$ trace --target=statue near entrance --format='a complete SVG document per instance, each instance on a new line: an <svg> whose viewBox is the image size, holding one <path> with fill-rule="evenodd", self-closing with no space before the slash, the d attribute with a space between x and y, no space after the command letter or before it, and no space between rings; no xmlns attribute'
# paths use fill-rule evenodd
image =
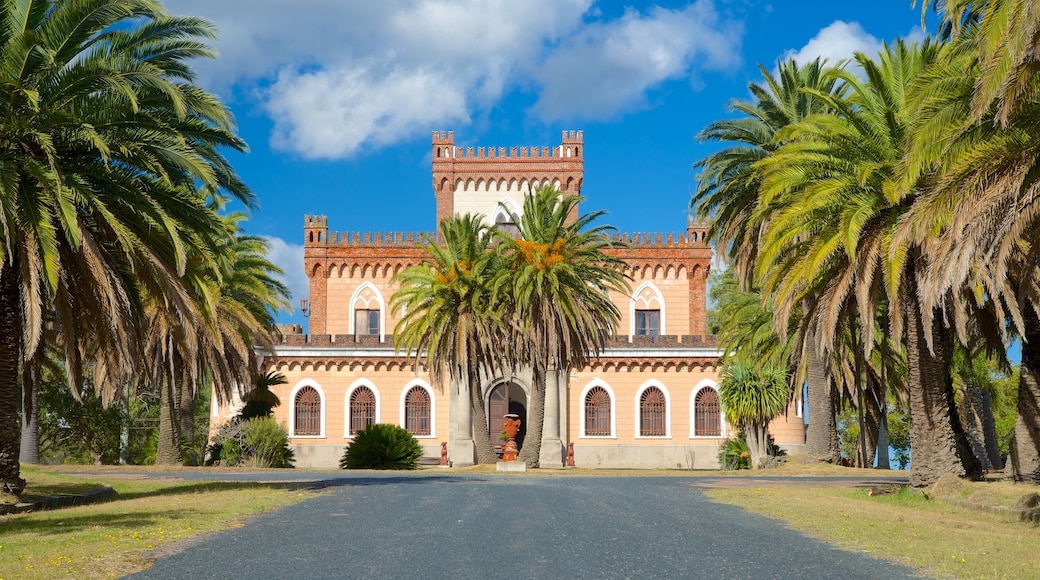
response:
<svg viewBox="0 0 1040 580"><path fill-rule="evenodd" d="M503 447L503 453L502 462L515 462L518 454L518 449L515 439L518 433L521 423L519 415L513 414L507 414L503 416L503 428L508 439Z"/></svg>

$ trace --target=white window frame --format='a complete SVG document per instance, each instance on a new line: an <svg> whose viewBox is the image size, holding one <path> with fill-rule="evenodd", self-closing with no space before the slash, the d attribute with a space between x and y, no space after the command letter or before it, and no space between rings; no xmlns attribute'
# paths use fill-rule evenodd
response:
<svg viewBox="0 0 1040 580"><path fill-rule="evenodd" d="M289 406L289 437L297 439L326 439L326 421L327 403L324 391L320 385L315 381L306 377L296 384L290 393ZM314 388L318 392L320 399L320 435L295 435L295 415L296 397L299 391L306 387Z"/></svg>
<svg viewBox="0 0 1040 580"><path fill-rule="evenodd" d="M672 438L671 425L671 417L672 405L668 389L659 381L652 379L644 382L637 391L635 398L635 431L634 435L636 439L640 439L663 440ZM640 402L643 393L651 387L655 387L661 390L664 395L666 403L665 424L665 436L645 436L641 435L641 423L642 419Z"/></svg>
<svg viewBox="0 0 1040 580"><path fill-rule="evenodd" d="M428 383L421 379L413 379L405 385L401 392L399 407L400 426L405 429L406 417L405 405L407 393L414 387L418 386L424 389L430 397L430 418L431 426L429 435L412 435L417 439L434 439L437 437L436 430L436 399L434 391Z"/></svg>
<svg viewBox="0 0 1040 580"><path fill-rule="evenodd" d="M347 390L344 401L344 409L345 413L344 420L344 439L353 439L354 436L350 434L350 423L351 419L350 400L355 390L361 387L365 387L371 390L375 398L375 404L374 423L381 423L381 397L378 389L370 380L362 378L355 381Z"/></svg>
<svg viewBox="0 0 1040 580"><path fill-rule="evenodd" d="M728 437L725 416L725 410L722 406L721 401L721 394L717 383L709 379L704 379L695 386L690 396L689 406L690 426L689 439L715 439L724 438ZM695 436L696 424L695 403L697 395L704 389L713 389L719 397L720 405L720 435L716 436Z"/></svg>
<svg viewBox="0 0 1040 580"><path fill-rule="evenodd" d="M581 391L579 402L580 408L579 422L579 439L617 439L616 431L617 407L615 393L609 384L599 378L591 380ZM605 436L599 435L586 435L586 414L585 410L586 398L588 394L594 387L601 387L607 392L610 400L611 409L610 418L610 434Z"/></svg>

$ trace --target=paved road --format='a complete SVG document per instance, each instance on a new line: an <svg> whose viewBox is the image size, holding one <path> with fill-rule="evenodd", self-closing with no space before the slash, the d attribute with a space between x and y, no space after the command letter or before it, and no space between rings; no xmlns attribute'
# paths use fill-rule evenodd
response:
<svg viewBox="0 0 1040 580"><path fill-rule="evenodd" d="M158 559L153 568L134 577L166 579L226 578L240 580L255 578L719 578L910 578L915 571L860 554L839 551L770 520L733 507L709 502L691 477L508 477L485 475L450 475L422 472L403 474L364 473L325 478L332 491L255 519L245 526L214 535L178 554Z"/></svg>

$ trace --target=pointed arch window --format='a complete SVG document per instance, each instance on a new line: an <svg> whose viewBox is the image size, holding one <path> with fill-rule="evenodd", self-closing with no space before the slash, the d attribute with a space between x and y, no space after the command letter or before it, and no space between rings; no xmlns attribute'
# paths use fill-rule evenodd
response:
<svg viewBox="0 0 1040 580"><path fill-rule="evenodd" d="M294 436L321 436L321 397L317 390L309 386L305 386L296 393L294 401Z"/></svg>
<svg viewBox="0 0 1040 580"><path fill-rule="evenodd" d="M429 393L422 386L415 386L408 391L405 398L405 428L414 435L419 436L427 436L431 435L431 402Z"/></svg>
<svg viewBox="0 0 1040 580"><path fill-rule="evenodd" d="M651 386L645 389L640 397L639 407L640 419L640 436L647 437L662 437L667 436L667 401L665 395L659 388Z"/></svg>
<svg viewBox="0 0 1040 580"><path fill-rule="evenodd" d="M597 386L589 390L584 399L585 427L585 436L611 436L611 401L609 393L603 387Z"/></svg>
<svg viewBox="0 0 1040 580"><path fill-rule="evenodd" d="M359 431L375 423L376 411L376 397L372 390L364 386L360 386L354 390L350 397L349 406L349 435L353 436Z"/></svg>
<svg viewBox="0 0 1040 580"><path fill-rule="evenodd" d="M713 388L707 387L701 389L696 395L694 403L694 437L722 437L722 417L720 400L717 391Z"/></svg>

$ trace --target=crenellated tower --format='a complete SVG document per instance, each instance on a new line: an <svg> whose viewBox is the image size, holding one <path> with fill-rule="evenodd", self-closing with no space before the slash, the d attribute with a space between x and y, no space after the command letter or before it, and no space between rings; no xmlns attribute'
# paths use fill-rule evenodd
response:
<svg viewBox="0 0 1040 580"><path fill-rule="evenodd" d="M509 222L519 215L525 195L538 186L552 185L569 194L580 194L583 180L584 162L583 131L564 131L560 146L506 147L456 147L453 132L433 132L432 146L433 164L433 186L437 204L437 223L450 216L465 213L485 214L491 222ZM500 210L500 203L510 210L510 215ZM572 218L577 219L577 208Z"/></svg>
<svg viewBox="0 0 1040 580"><path fill-rule="evenodd" d="M327 216L321 215L305 215L304 232L304 267L309 279L309 333L314 334L322 334L326 332L327 303L328 243L328 235Z"/></svg>

